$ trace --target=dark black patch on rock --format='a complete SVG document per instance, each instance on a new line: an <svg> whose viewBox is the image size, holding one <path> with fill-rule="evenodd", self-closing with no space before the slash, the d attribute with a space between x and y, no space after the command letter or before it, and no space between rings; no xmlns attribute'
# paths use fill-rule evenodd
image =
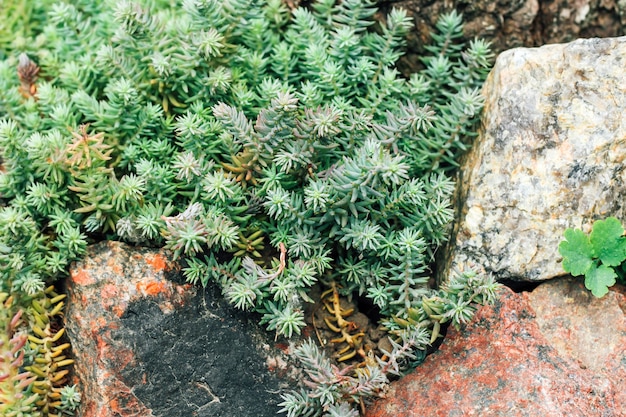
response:
<svg viewBox="0 0 626 417"><path fill-rule="evenodd" d="M258 326L254 325L249 315L234 309L225 302L216 287L202 290L186 305L169 314L163 313L156 302L146 299L131 303L121 319L122 327L111 334L115 339L128 345L134 351L137 363L128 366L122 370L120 377L133 391L137 398L150 408L156 417L188 417L277 416L281 399L278 392L290 384L269 371L262 350L271 344L267 334L261 334Z"/></svg>

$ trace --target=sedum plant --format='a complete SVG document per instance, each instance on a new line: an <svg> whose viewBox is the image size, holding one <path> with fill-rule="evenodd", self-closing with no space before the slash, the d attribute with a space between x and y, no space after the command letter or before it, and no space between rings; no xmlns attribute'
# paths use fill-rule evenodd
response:
<svg viewBox="0 0 626 417"><path fill-rule="evenodd" d="M400 376L408 370L412 369L424 359L427 349L435 342L443 325L451 324L458 328L471 320L477 305L492 304L495 300L499 286L492 278L469 271L461 272L455 271L450 280L437 291L432 291L407 311L406 319L395 316L384 323L391 335L389 352L384 350L380 356L370 353L363 361L341 367L334 363L311 341L305 343L295 349L295 354L302 365L306 377L303 388L282 395L281 412L287 413L287 417L305 416L342 417L357 417L360 410L365 412L365 403L375 397L384 397L385 389L391 378Z"/></svg>
<svg viewBox="0 0 626 417"><path fill-rule="evenodd" d="M54 0L41 0L36 2L29 0L3 0L0 10L0 59L4 59L15 50L19 50L30 47L27 45L34 39L34 45L40 44L43 40L41 33L47 12L52 4Z"/></svg>
<svg viewBox="0 0 626 417"><path fill-rule="evenodd" d="M453 173L460 155L468 148L483 100L478 90L489 69L492 54L484 41L461 42L462 18L454 12L440 17L421 72L404 77L394 68L413 24L403 10L393 9L381 24L374 24L375 3L367 0L321 0L292 10L280 0L185 0L176 5L163 1L59 1L49 5L37 43L18 44L0 67L0 152L4 169L0 176L0 291L13 295L17 306L33 311L30 326L32 349L57 355L46 366L68 365L60 335L47 331L47 321L36 318L56 312L57 299L45 289L65 273L70 262L81 258L90 242L108 238L169 248L181 262L188 282L220 285L226 298L238 308L259 313L263 324L278 337L299 335L306 324L304 313L315 285L323 287L334 305L331 323L361 362L340 368L310 341L295 350L310 378L302 392L286 394L283 411L290 415L354 416L366 397L380 394L390 372L398 373L438 337L441 324L464 324L479 303L492 302L497 286L489 277L462 270L454 281L434 291L428 285L436 248L445 241L452 216ZM351 331L347 313L339 299L366 298L379 310L390 335L391 350L382 354L366 349ZM72 412L78 401L75 389L45 382L48 369L33 366L44 414ZM35 296L49 299L35 308L31 301ZM64 372L51 377L63 380Z"/></svg>
<svg viewBox="0 0 626 417"><path fill-rule="evenodd" d="M39 400L38 394L32 392L31 387L37 378L30 373L22 369L24 362L24 348L27 342L28 334L18 331L21 324L23 311L14 307L14 299L6 293L0 293L0 397L0 410L3 416L13 417L22 415L37 416L42 415L36 410L35 402Z"/></svg>

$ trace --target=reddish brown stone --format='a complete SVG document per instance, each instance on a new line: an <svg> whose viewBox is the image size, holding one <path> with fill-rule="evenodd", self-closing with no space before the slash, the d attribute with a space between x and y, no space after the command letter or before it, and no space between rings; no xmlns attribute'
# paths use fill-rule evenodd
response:
<svg viewBox="0 0 626 417"><path fill-rule="evenodd" d="M115 342L114 332L120 327L119 319L133 301L149 295L163 311L171 311L175 305L181 305L195 293L187 286L177 285L165 279L165 274L174 266L162 256L148 251L145 255L130 252L126 246L117 242L109 242L91 248L89 256L71 271L69 289L67 328L73 343L73 352L76 362L75 369L82 391L81 417L116 417L153 416L152 412L134 395L131 388L120 379L120 371L136 363L134 352L125 345Z"/></svg>
<svg viewBox="0 0 626 417"><path fill-rule="evenodd" d="M580 360L556 347L563 344L561 337L570 341L571 331L547 329L547 322L576 327L581 334L583 325L576 318L563 316L572 312L563 306L571 301L571 294L582 287L578 279L575 283L554 281L546 284L553 288L539 290L538 294L516 294L507 289L503 290L500 299L495 305L481 308L471 323L462 331L450 330L439 351L430 356L416 371L393 383L385 399L378 401L369 408L366 417L476 416L571 417L620 417L626 415L626 402L623 394L626 378L626 362L623 358L626 345L626 327L623 310L626 299L623 291L612 291L608 299L576 298L578 317L585 318L583 311L597 312L599 304L610 310L609 317L622 317L615 321L593 324L614 330L616 336L597 340L601 343L611 340L612 351L603 353L603 365L593 367L582 365ZM558 301L552 304L541 294L545 291ZM544 313L539 306L547 310L551 313ZM566 301L558 302L559 296Z"/></svg>
<svg viewBox="0 0 626 417"><path fill-rule="evenodd" d="M82 404L77 416L84 417L223 417L237 416L274 417L279 409L280 393L294 385L293 366L289 357L273 345L273 335L261 328L249 314L235 309L227 304L218 288L210 285L202 290L184 283L179 268L166 250L134 247L116 242L104 242L90 248L86 258L71 269L68 285L68 309L66 313L66 327L76 362L76 378L82 393Z"/></svg>

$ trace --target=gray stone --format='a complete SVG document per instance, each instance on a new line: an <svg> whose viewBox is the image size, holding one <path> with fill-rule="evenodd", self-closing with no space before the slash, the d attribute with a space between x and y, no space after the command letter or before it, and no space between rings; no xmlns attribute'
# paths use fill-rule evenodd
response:
<svg viewBox="0 0 626 417"><path fill-rule="evenodd" d="M530 49L513 49L500 55L484 87L486 99L482 130L461 170L457 203L459 219L446 254L445 266L473 263L480 265L500 279L539 281L564 274L557 248L567 227L589 229L594 219L612 216L624 219L626 134L623 111L626 107L626 75L624 71L626 52L626 38L617 38L580 40L567 44Z"/></svg>

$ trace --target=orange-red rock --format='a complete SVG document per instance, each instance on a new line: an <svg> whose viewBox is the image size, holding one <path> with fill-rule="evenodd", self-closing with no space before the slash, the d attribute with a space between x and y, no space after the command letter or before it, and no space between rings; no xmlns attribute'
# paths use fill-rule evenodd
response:
<svg viewBox="0 0 626 417"><path fill-rule="evenodd" d="M75 368L82 390L81 415L85 417L108 417L153 416L152 412L132 393L132 387L127 386L120 378L119 371L136 365L135 355L129 346L115 343L114 333L120 326L119 320L130 303L144 296L144 292L137 290L141 283L161 286L163 290L150 296L166 310L173 303L180 305L193 295L192 291L185 292L177 285L165 279L165 275L172 265L168 264L156 268L141 255L131 258L128 246L115 242L108 242L91 248L88 257L71 270L66 326L73 344L72 349L76 361ZM153 257L150 251L144 252Z"/></svg>
<svg viewBox="0 0 626 417"><path fill-rule="evenodd" d="M516 294L507 289L503 290L501 298L495 305L481 308L471 323L462 331L450 330L439 351L428 357L423 365L407 376L393 383L386 397L369 407L366 417L454 417L458 416L505 417L619 417L626 416L626 359L626 322L624 318L626 299L624 290L612 290L606 298L598 299L588 296L580 280L556 280L541 285L532 293ZM591 344L574 352L563 347L577 340L587 340L594 332L599 335L597 352ZM600 362L591 357L597 354L603 357ZM588 317L586 313L599 315L603 317ZM581 354L591 360L581 359Z"/></svg>
<svg viewBox="0 0 626 417"><path fill-rule="evenodd" d="M272 348L272 335L257 327L249 316L227 305L217 288L198 289L182 282L179 269L171 260L167 251L147 248L136 248L116 242L104 242L90 248L86 258L72 268L68 285L69 294L66 324L76 362L75 369L82 395L82 403L78 415L82 417L140 417L234 416L238 415L273 416L277 413L281 390L293 384L288 359L280 350Z"/></svg>

